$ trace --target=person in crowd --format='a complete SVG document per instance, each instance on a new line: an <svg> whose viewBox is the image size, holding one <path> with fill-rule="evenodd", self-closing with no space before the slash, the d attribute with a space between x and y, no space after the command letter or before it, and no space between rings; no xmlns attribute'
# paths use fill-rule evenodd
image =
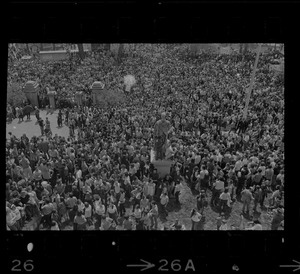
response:
<svg viewBox="0 0 300 274"><path fill-rule="evenodd" d="M22 156L20 163L23 171L23 175L26 180L30 179L32 176L32 171L30 165L30 161L26 158L24 154L21 154L21 158Z"/></svg>
<svg viewBox="0 0 300 274"><path fill-rule="evenodd" d="M78 200L76 196L72 193L72 192L68 194L65 201L67 209L68 218L73 222L74 218L76 214L77 208L77 200Z"/></svg>
<svg viewBox="0 0 300 274"><path fill-rule="evenodd" d="M35 108L35 115L37 120L37 124L40 118L40 111L36 105Z"/></svg>
<svg viewBox="0 0 300 274"><path fill-rule="evenodd" d="M61 223L67 221L69 221L69 217L67 213L67 209L65 199L63 197L59 197L57 200L57 211L59 219L59 220Z"/></svg>
<svg viewBox="0 0 300 274"><path fill-rule="evenodd" d="M146 211L143 211L142 213L142 217L144 228L143 230L151 230L151 222L150 213Z"/></svg>
<svg viewBox="0 0 300 274"><path fill-rule="evenodd" d="M139 205L137 205L133 213L133 214L135 218L136 223L139 223L141 221L142 215L142 211Z"/></svg>
<svg viewBox="0 0 300 274"><path fill-rule="evenodd" d="M262 226L260 221L259 220L255 220L252 222L252 226L250 227L245 228L245 230L262 230Z"/></svg>
<svg viewBox="0 0 300 274"><path fill-rule="evenodd" d="M18 108L17 106L16 111L18 119L19 117L19 122L21 122L21 120L24 121L23 118L24 117L23 113L23 109L22 108Z"/></svg>
<svg viewBox="0 0 300 274"><path fill-rule="evenodd" d="M96 230L100 228L101 226L101 221L103 217L105 214L105 206L103 205L99 196L98 195L95 199L94 204L94 215L96 220L95 224Z"/></svg>
<svg viewBox="0 0 300 274"><path fill-rule="evenodd" d="M191 213L192 229L190 230L198 230L199 225L202 215L195 209L193 209Z"/></svg>
<svg viewBox="0 0 300 274"><path fill-rule="evenodd" d="M58 114L57 119L57 123L58 127L62 127L63 119L62 111L60 108Z"/></svg>
<svg viewBox="0 0 300 274"><path fill-rule="evenodd" d="M205 190L201 190L200 194L196 197L197 199L197 210L201 213L199 214L203 214L204 211L207 206L208 208L208 199L206 193L205 195Z"/></svg>
<svg viewBox="0 0 300 274"><path fill-rule="evenodd" d="M263 194L261 187L258 185L256 185L255 188L253 195L254 199L254 204L253 211L256 212L257 212L257 206L259 203L262 209L262 204L261 202Z"/></svg>
<svg viewBox="0 0 300 274"><path fill-rule="evenodd" d="M218 206L219 202L219 198L221 194L224 190L224 182L220 174L218 178L216 181L213 185L212 196L210 203L212 204L210 205L215 207Z"/></svg>
<svg viewBox="0 0 300 274"><path fill-rule="evenodd" d="M12 204L11 207L11 211L13 215L15 215L16 226L17 230L21 230L24 225L24 221L23 217L25 213L23 207L17 206L14 204Z"/></svg>
<svg viewBox="0 0 300 274"><path fill-rule="evenodd" d="M217 230L220 230L221 224L222 226L222 221L225 217L225 215L222 211L216 219L216 222Z"/></svg>
<svg viewBox="0 0 300 274"><path fill-rule="evenodd" d="M180 194L184 191L184 187L181 181L179 181L175 186L174 193L175 197L175 201L177 205L180 205Z"/></svg>
<svg viewBox="0 0 300 274"><path fill-rule="evenodd" d="M45 127L43 119L40 117L39 118L38 123L40 127L41 132L41 136L45 135L44 134L44 125Z"/></svg>
<svg viewBox="0 0 300 274"><path fill-rule="evenodd" d="M170 225L170 229L173 230L184 230L186 229L184 225L180 223L179 219L175 219L175 222Z"/></svg>
<svg viewBox="0 0 300 274"><path fill-rule="evenodd" d="M246 187L241 193L242 197L241 195L241 201L243 202L243 206L242 211L243 213L249 215L250 213L250 205L252 201L253 200L254 200L252 193L253 192L251 192L249 187Z"/></svg>
<svg viewBox="0 0 300 274"><path fill-rule="evenodd" d="M224 217L221 221L221 226L220 224L219 230L229 230L228 223L227 225L227 221Z"/></svg>
<svg viewBox="0 0 300 274"><path fill-rule="evenodd" d="M46 198L42 206L41 207L42 216L41 223L43 226L43 227L48 229L51 228L52 222L52 214L54 210L53 205L50 200L51 199Z"/></svg>
<svg viewBox="0 0 300 274"><path fill-rule="evenodd" d="M222 193L221 192L219 199L220 197L220 208L221 212L225 212L226 213L228 212L228 208L230 208L231 201L231 197L228 191L228 190L227 186Z"/></svg>
<svg viewBox="0 0 300 274"><path fill-rule="evenodd" d="M271 230L278 230L283 220L284 220L283 209L282 207L277 208L279 209L274 209L273 213L273 217L271 223Z"/></svg>
<svg viewBox="0 0 300 274"><path fill-rule="evenodd" d="M52 231L59 231L60 229L58 223L56 221L52 221L50 229Z"/></svg>
<svg viewBox="0 0 300 274"><path fill-rule="evenodd" d="M7 226L9 229L10 230L17 231L19 229L17 221L17 215L13 213L11 208L10 207L6 207L6 222Z"/></svg>
<svg viewBox="0 0 300 274"><path fill-rule="evenodd" d="M133 230L133 223L131 219L130 220L129 216L126 216L125 215L123 224L124 230Z"/></svg>
<svg viewBox="0 0 300 274"><path fill-rule="evenodd" d="M121 217L126 213L125 202L126 202L124 189L121 189L120 191L120 195L118 205L119 207L118 211L119 209L119 213Z"/></svg>
<svg viewBox="0 0 300 274"><path fill-rule="evenodd" d="M162 193L160 197L160 201L162 213L164 215L167 217L168 215L167 206L169 202L169 198L167 194L168 193Z"/></svg>
<svg viewBox="0 0 300 274"><path fill-rule="evenodd" d="M84 217L86 218L87 222L88 225L92 225L93 224L92 219L92 208L91 204L90 204L87 202L84 203L85 207L84 212Z"/></svg>
<svg viewBox="0 0 300 274"><path fill-rule="evenodd" d="M116 205L112 202L110 202L108 207L107 210L109 218L110 218L116 221L117 219L118 213Z"/></svg>
<svg viewBox="0 0 300 274"><path fill-rule="evenodd" d="M82 211L77 211L76 216L75 215L73 223L74 225L74 230L86 230L87 228L87 221Z"/></svg>
<svg viewBox="0 0 300 274"><path fill-rule="evenodd" d="M158 224L158 208L157 204L153 201L151 204L149 214L150 212L151 222L151 228L155 230L157 230Z"/></svg>

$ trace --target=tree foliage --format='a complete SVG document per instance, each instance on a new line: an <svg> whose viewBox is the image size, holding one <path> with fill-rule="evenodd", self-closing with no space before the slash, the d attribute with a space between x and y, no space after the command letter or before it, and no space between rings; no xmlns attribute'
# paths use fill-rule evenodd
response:
<svg viewBox="0 0 300 274"><path fill-rule="evenodd" d="M7 89L7 103L8 103L14 106L18 106L19 105L23 102L27 100L27 99L22 89L22 87L20 84L16 83L9 84L8 82Z"/></svg>
<svg viewBox="0 0 300 274"><path fill-rule="evenodd" d="M108 104L109 105L113 106L119 104L119 103L123 103L126 99L126 98L125 94L121 91L115 90L108 90L104 89L101 93L99 104L103 106Z"/></svg>

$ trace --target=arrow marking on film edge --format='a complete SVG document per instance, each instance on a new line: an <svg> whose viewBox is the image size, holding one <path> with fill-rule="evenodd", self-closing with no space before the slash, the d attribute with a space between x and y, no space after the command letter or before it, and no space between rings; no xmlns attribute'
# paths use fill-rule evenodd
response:
<svg viewBox="0 0 300 274"><path fill-rule="evenodd" d="M149 269L153 267L155 267L155 265L151 263L141 259L139 260L143 262L146 264L141 264L137 265L139 264L133 265L127 265L127 267L142 267L144 268L140 270L143 271Z"/></svg>
<svg viewBox="0 0 300 274"><path fill-rule="evenodd" d="M280 265L280 267L288 267L293 268L291 267L295 267L297 268L292 271L294 272L298 270L300 270L300 262L299 262L295 260L291 260L295 263L298 263L294 265Z"/></svg>

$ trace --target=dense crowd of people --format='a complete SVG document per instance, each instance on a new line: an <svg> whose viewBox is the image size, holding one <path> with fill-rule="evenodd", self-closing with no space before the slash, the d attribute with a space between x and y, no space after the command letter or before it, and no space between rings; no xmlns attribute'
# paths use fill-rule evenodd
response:
<svg viewBox="0 0 300 274"><path fill-rule="evenodd" d="M255 53L224 55L203 53L196 57L190 56L186 46L159 45L141 45L117 63L109 53L103 52L92 53L83 61L42 62L38 60L9 67L8 81L24 83L29 80L38 80L42 87L54 86L60 96L69 95L79 89L84 90L89 96L91 84L96 80L102 81L109 90L124 90L123 77L128 74L134 75L136 82L124 101L102 107L93 106L87 99L83 105L59 110L58 126L69 126L69 138L43 132L41 124L41 135L28 138L25 133L20 139L10 134L6 146L6 212L7 228L11 230L23 229L26 223L36 219L36 229L62 230L67 224L78 230L92 229L101 230L152 230L163 229L186 230L186 226L178 219L169 226L159 226L159 219L164 223L168 218L171 203L182 207L184 193L188 186L196 197L195 208L186 215L191 218L192 230L204 230L207 207L219 213L215 228L219 230L239 229L262 230L259 212L269 211L272 217L270 229L274 230L283 229L284 203L284 86L282 78L269 69L269 62L276 57L274 52L263 53L260 57L247 117L243 118L246 93L254 63ZM173 128L168 144L168 157L172 162L170 173L162 179L150 159L150 154L153 147L153 126L164 111ZM242 203L241 223L234 228L227 225L231 210L237 203ZM245 219L253 223L245 225Z"/></svg>

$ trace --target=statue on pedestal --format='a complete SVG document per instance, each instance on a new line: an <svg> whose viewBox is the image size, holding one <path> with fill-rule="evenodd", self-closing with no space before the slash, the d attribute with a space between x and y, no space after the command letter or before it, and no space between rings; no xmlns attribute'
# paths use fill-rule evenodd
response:
<svg viewBox="0 0 300 274"><path fill-rule="evenodd" d="M155 156L155 160L161 160L165 159L165 155L166 151L167 143L168 136L172 129L171 123L170 122L166 120L166 113L162 113L161 115L161 119L156 122L154 126L154 146Z"/></svg>

